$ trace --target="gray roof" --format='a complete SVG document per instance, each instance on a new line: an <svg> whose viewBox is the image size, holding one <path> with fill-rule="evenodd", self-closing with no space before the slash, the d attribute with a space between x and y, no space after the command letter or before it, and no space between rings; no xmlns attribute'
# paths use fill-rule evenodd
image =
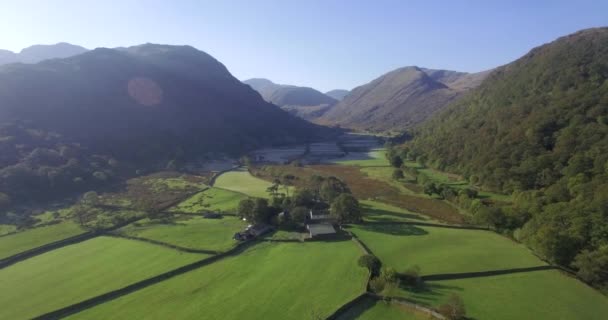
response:
<svg viewBox="0 0 608 320"><path fill-rule="evenodd" d="M321 223L317 224L309 224L307 227L310 232L310 235L313 236L319 235L334 234L336 233L336 231L332 225L328 223Z"/></svg>

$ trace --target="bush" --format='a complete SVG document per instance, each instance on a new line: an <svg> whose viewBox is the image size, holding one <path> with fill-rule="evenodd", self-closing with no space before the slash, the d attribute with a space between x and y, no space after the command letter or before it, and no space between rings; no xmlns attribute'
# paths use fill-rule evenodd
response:
<svg viewBox="0 0 608 320"><path fill-rule="evenodd" d="M466 311L465 308L464 303L461 297L455 294L452 294L446 303L438 307L439 312L447 318L447 319L454 320L464 319L466 315Z"/></svg>
<svg viewBox="0 0 608 320"><path fill-rule="evenodd" d="M399 169L395 169L393 172L392 177L395 181L396 180L404 179L405 176L404 175L403 170Z"/></svg>
<svg viewBox="0 0 608 320"><path fill-rule="evenodd" d="M377 274L381 266L381 263L379 259L375 256L370 254L366 254L366 255L361 256L358 261L358 265L366 268L373 274Z"/></svg>

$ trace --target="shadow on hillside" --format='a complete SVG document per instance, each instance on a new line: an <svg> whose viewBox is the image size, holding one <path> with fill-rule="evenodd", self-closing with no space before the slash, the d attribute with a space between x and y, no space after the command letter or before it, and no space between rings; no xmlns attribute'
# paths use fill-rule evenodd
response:
<svg viewBox="0 0 608 320"><path fill-rule="evenodd" d="M362 205L362 210L364 213L364 215L367 219L375 221L384 221L389 222L395 220L390 218L391 217L399 218L403 219L422 220L426 220L426 219L417 214L409 213L399 213L391 211L380 209L374 208L369 205Z"/></svg>
<svg viewBox="0 0 608 320"><path fill-rule="evenodd" d="M418 236L427 235L428 233L427 231L414 225L406 224L361 224L360 228L367 231L399 236Z"/></svg>

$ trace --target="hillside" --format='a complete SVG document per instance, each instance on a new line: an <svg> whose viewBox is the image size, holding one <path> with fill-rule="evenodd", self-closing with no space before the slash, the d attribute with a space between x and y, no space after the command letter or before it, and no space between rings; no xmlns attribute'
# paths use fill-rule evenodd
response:
<svg viewBox="0 0 608 320"><path fill-rule="evenodd" d="M87 49L80 46L73 45L68 43L60 43L52 45L35 45L24 49L20 52L16 53L6 50L0 50L0 65L11 63L17 63L17 62L30 64L39 62L45 60L57 58L65 58L81 54L87 51Z"/></svg>
<svg viewBox="0 0 608 320"><path fill-rule="evenodd" d="M265 100L278 106L285 110L299 117L310 120L319 117L338 101L337 100L312 88L306 87L301 87L289 85L282 85L276 84L269 80L256 78L243 81L243 82L259 92Z"/></svg>
<svg viewBox="0 0 608 320"><path fill-rule="evenodd" d="M339 101L344 99L344 97L350 93L350 91L342 89L336 89L324 93L326 95L333 98L334 99Z"/></svg>
<svg viewBox="0 0 608 320"><path fill-rule="evenodd" d="M90 187L119 177L122 173L149 166L164 167L170 160L172 166L211 152L223 152L236 155L263 145L278 144L315 139L328 131L294 117L261 99L258 94L232 76L222 64L207 54L190 47L153 45L149 44L120 50L98 49L70 58L49 60L36 64L13 64L0 67L0 151L0 194L8 194L13 200L22 201L32 200Z"/></svg>
<svg viewBox="0 0 608 320"><path fill-rule="evenodd" d="M344 127L380 131L409 128L425 120L431 115L459 97L470 88L478 85L484 77L486 73L472 74L442 70L423 69L414 66L401 68L390 72L376 79L369 83L354 89L341 101L324 115L318 122L326 124L336 124Z"/></svg>
<svg viewBox="0 0 608 320"><path fill-rule="evenodd" d="M608 277L596 271L606 267L608 235L606 222L608 218L608 74L608 27L581 31L536 48L521 58L492 72L482 85L465 98L451 106L417 130L415 139L403 148L404 155L434 167L463 174L470 181L486 189L514 195L514 207L492 212L488 218L497 228L509 230L548 260L581 269L586 280L596 284L607 283Z"/></svg>

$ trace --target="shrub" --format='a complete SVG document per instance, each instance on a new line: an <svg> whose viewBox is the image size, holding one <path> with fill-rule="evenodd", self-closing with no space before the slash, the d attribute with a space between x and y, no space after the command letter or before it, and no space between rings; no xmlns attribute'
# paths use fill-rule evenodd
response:
<svg viewBox="0 0 608 320"><path fill-rule="evenodd" d="M381 263L379 259L375 256L370 254L366 254L366 255L361 256L358 261L358 265L366 268L373 274L377 274L381 266Z"/></svg>
<svg viewBox="0 0 608 320"><path fill-rule="evenodd" d="M464 319L466 315L466 311L465 308L464 303L461 297L453 293L449 298L447 302L439 307L439 312L447 318L451 320L455 320Z"/></svg>

